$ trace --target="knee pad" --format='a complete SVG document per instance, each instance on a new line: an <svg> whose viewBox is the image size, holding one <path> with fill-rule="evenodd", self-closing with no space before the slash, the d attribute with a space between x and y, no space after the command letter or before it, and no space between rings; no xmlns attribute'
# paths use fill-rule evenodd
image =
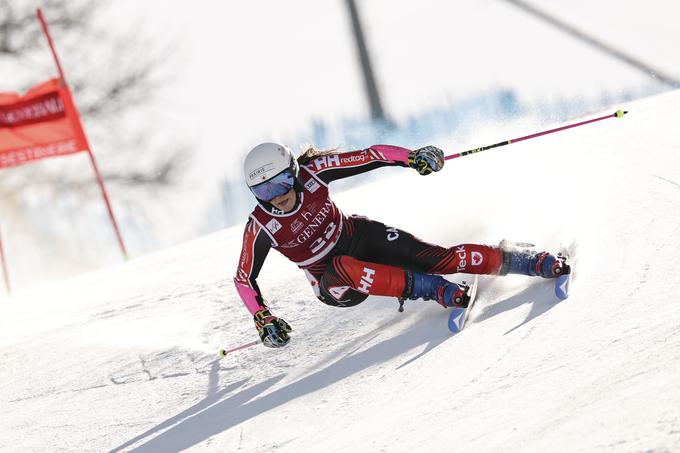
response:
<svg viewBox="0 0 680 453"><path fill-rule="evenodd" d="M320 294L318 298L320 301L330 306L341 307L350 307L355 306L366 300L368 296L348 286L333 286L326 288L322 285L320 288Z"/></svg>
<svg viewBox="0 0 680 453"><path fill-rule="evenodd" d="M368 293L359 292L355 283L355 279L358 260L348 256L343 255L334 257L329 264L321 278L319 287L320 291L319 299L328 305L334 306L345 307L355 306L364 301L368 297Z"/></svg>

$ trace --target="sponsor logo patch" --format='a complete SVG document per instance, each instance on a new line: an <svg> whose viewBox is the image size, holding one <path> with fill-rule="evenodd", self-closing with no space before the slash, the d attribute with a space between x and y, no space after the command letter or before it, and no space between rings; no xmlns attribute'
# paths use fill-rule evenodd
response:
<svg viewBox="0 0 680 453"><path fill-rule="evenodd" d="M316 191L320 188L320 184L315 180L314 179L310 179L309 181L304 184L304 186L310 193L314 193Z"/></svg>
<svg viewBox="0 0 680 453"><path fill-rule="evenodd" d="M271 219L266 225L267 229L273 234L280 230L282 226L276 219Z"/></svg>
<svg viewBox="0 0 680 453"><path fill-rule="evenodd" d="M329 287L328 291L336 300L341 301L344 296L346 293L351 287L349 286L341 286L339 287Z"/></svg>
<svg viewBox="0 0 680 453"><path fill-rule="evenodd" d="M386 230L388 234L387 237L388 241L393 241L399 238L399 231L395 228L390 227L386 229Z"/></svg>
<svg viewBox="0 0 680 453"><path fill-rule="evenodd" d="M285 249L289 249L297 247L298 245L297 241L294 239L280 245L281 248Z"/></svg>
<svg viewBox="0 0 680 453"><path fill-rule="evenodd" d="M273 164L272 163L268 163L256 169L249 173L249 179L251 182L257 178L258 179L263 180L267 177L266 176L265 174L273 168Z"/></svg>
<svg viewBox="0 0 680 453"><path fill-rule="evenodd" d="M361 278L361 282L357 290L365 294L369 294L369 290L372 285L374 281L373 277L375 273L375 270L365 267L364 266L363 273Z"/></svg>
<svg viewBox="0 0 680 453"><path fill-rule="evenodd" d="M296 219L292 222L291 227L291 229L293 233L297 233L300 229L304 227L304 223L298 219Z"/></svg>
<svg viewBox="0 0 680 453"><path fill-rule="evenodd" d="M471 263L473 266L477 266L482 264L483 262L483 256L480 252L473 251L471 254Z"/></svg>
<svg viewBox="0 0 680 453"><path fill-rule="evenodd" d="M354 155L346 157L342 157L341 159L341 163L344 164L362 163L365 161L371 160L371 156L364 150L364 151Z"/></svg>
<svg viewBox="0 0 680 453"><path fill-rule="evenodd" d="M465 246L458 246L455 250L458 259L457 272L460 272L465 270L467 266L467 253L465 249Z"/></svg>
<svg viewBox="0 0 680 453"><path fill-rule="evenodd" d="M321 156L315 159L313 162L317 171L319 171L330 167L339 166L340 164L340 159L338 155L324 155L326 156Z"/></svg>
<svg viewBox="0 0 680 453"><path fill-rule="evenodd" d="M332 201L327 201L321 209L317 211L313 217L311 212L306 211L302 211L301 215L306 224L305 228L297 236L298 243L302 244L314 236L318 228L328 228L326 221L327 218L333 214L332 210L333 206Z"/></svg>

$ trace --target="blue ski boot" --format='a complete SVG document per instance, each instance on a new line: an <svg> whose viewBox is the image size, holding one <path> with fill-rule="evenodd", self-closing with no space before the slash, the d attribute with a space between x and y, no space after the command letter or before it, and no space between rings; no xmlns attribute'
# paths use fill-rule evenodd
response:
<svg viewBox="0 0 680 453"><path fill-rule="evenodd" d="M544 278L556 278L561 275L570 273L569 266L565 263L565 259L560 256L556 257L546 252L538 252L527 250L517 250L502 248L503 262L498 275L515 274L519 274L531 276L540 276Z"/></svg>
<svg viewBox="0 0 680 453"><path fill-rule="evenodd" d="M406 285L402 299L408 299L413 300L421 298L425 300L435 300L441 305L446 308L454 307L463 308L467 307L470 299L469 286L462 284L461 285L450 282L438 275L432 275L406 271Z"/></svg>

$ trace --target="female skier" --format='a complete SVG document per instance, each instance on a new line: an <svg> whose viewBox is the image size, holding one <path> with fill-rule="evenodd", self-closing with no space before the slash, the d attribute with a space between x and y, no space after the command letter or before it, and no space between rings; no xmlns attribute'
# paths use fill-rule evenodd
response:
<svg viewBox="0 0 680 453"><path fill-rule="evenodd" d="M288 146L274 143L263 143L252 149L245 158L244 169L247 185L258 201L245 227L242 250L235 279L236 288L245 305L252 315L262 343L269 347L280 347L288 344L291 327L286 321L271 314L262 297L256 280L269 250L273 247L304 270L318 299L331 306L348 307L361 303L370 295L393 296L402 302L407 299L435 300L444 307L466 307L469 301L469 286L449 282L437 274L459 273L504 275L509 273L554 278L566 271L564 262L545 252L508 250L495 246L468 244L445 247L426 243L404 231L364 217L344 215L330 198L328 184L334 181L386 166L411 167L423 175L441 170L445 162L443 152L432 145L413 150L391 145L375 145L366 149L340 153L332 151L320 152L310 148L296 159Z"/></svg>

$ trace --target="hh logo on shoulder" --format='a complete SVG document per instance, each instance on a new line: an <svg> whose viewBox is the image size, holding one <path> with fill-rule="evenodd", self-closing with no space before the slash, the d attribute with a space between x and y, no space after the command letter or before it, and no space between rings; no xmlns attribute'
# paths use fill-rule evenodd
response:
<svg viewBox="0 0 680 453"><path fill-rule="evenodd" d="M273 234L280 230L282 226L276 219L271 219L266 225L267 229Z"/></svg>
<svg viewBox="0 0 680 453"><path fill-rule="evenodd" d="M311 179L305 183L304 186L310 193L314 193L315 192L320 188L320 184L314 179Z"/></svg>
<svg viewBox="0 0 680 453"><path fill-rule="evenodd" d="M337 155L327 155L321 156L317 158L313 161L315 167L317 171L320 171L331 167L340 166L340 156L336 154Z"/></svg>

